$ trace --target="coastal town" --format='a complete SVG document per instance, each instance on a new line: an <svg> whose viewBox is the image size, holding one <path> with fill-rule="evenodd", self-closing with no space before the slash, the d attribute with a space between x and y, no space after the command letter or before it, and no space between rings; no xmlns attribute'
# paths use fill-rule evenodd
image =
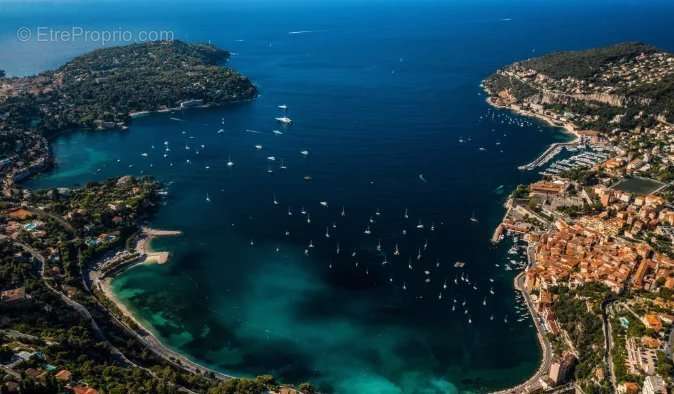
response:
<svg viewBox="0 0 674 394"><path fill-rule="evenodd" d="M507 200L505 217L494 233L493 242L499 242L508 233L524 240L529 263L516 279L516 286L526 297L535 320L544 355L542 370L521 386L504 392L556 392L665 394L672 388L674 335L674 210L672 188L674 156L672 90L674 78L674 56L642 44L621 44L612 47L580 52L564 52L516 63L499 71L484 82L490 104L563 128L574 137L573 141L550 149L529 165L519 167L523 171L537 171L543 178L528 185L520 185Z"/></svg>
<svg viewBox="0 0 674 394"><path fill-rule="evenodd" d="M512 242L511 252L525 254L529 262L514 278L514 288L522 293L528 312L532 315L542 350L542 365L528 381L501 393L623 393L666 394L672 385L674 336L674 191L674 109L671 98L674 56L641 44L623 44L610 48L578 53L567 53L522 62L498 71L484 83L492 105L565 128L575 140L556 144L519 170L539 172L541 180L517 187L506 203L506 215L494 233L493 242ZM175 82L178 95L169 99L157 94L157 102L131 106L117 102L110 108L79 102L76 92L92 86L79 82L90 80L105 96L114 87L104 81L116 74L90 75L82 65L124 58L122 79L147 67L148 57L115 49L75 60L52 74L32 78L0 79L0 173L3 177L0 228L0 393L252 393L309 394L317 391L311 384L283 385L269 375L240 380L210 369L166 348L127 311L110 290L110 277L137 264L163 264L169 254L151 250L152 237L181 236L180 231L152 229L145 225L162 203L162 185L150 178L123 176L79 187L38 190L25 189L21 183L53 165L48 138L73 126L100 130L126 127L132 116L149 111L218 104L252 98L256 92L248 80L230 70L222 71L213 63L227 55L211 48L151 43L141 50L160 51L169 68L156 71L163 78L187 64L190 79ZM27 95L41 97L54 105L33 107ZM41 119L37 127L27 127L26 111ZM591 65L576 70L574 61Z"/></svg>

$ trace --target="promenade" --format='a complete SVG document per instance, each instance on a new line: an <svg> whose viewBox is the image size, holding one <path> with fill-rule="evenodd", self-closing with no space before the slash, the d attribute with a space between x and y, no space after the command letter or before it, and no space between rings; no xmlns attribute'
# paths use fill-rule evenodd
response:
<svg viewBox="0 0 674 394"><path fill-rule="evenodd" d="M551 345L545 336L545 332L533 307L533 305L528 293L524 288L524 272L520 272L514 279L514 285L515 289L521 292L526 302L529 311L536 328L538 340L543 354L540 366L533 376L526 381L514 387L494 392L492 394L512 394L533 392L543 388L539 380L548 374L552 359L552 350Z"/></svg>

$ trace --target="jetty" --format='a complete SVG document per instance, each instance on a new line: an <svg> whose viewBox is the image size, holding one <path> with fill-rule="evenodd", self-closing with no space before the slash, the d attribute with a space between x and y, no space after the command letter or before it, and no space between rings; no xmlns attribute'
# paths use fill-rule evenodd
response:
<svg viewBox="0 0 674 394"><path fill-rule="evenodd" d="M567 147L571 147L578 144L577 140L572 142L554 143L549 146L544 152L533 161L529 163L524 165L518 166L518 169L524 171L529 171L541 166L552 160L555 156L561 152L563 148Z"/></svg>

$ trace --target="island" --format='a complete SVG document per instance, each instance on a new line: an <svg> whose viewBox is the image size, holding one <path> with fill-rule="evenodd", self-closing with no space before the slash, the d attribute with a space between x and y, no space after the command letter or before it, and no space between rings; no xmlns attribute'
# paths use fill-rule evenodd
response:
<svg viewBox="0 0 674 394"><path fill-rule="evenodd" d="M631 393L664 393L672 384L674 335L672 329L674 315L674 204L674 55L642 43L621 43L609 47L579 51L560 52L518 62L497 71L483 82L489 104L560 127L573 135L573 141L553 145L535 160L520 167L521 171L538 171L542 178L531 184L518 186L507 199L505 217L494 233L493 241L498 242L508 235L524 238L529 264L515 279L515 287L523 293L535 323L543 354L542 366L529 380L502 393L538 392Z"/></svg>
<svg viewBox="0 0 674 394"><path fill-rule="evenodd" d="M157 210L162 196L162 185L150 177L123 176L74 188L59 187L46 190L28 190L20 182L53 166L49 142L56 135L73 130L103 132L108 129L126 129L135 115L159 111L172 111L223 105L254 99L258 92L249 79L224 65L230 53L210 45L190 44L178 41L161 41L102 49L77 57L60 68L34 76L17 78L0 73L0 174L3 178L2 197L0 201L0 392L45 393L200 393L219 394L242 393L314 393L314 388L307 383L295 387L280 384L269 374L250 379L231 377L204 367L165 347L147 330L138 324L106 290L105 280L135 264L164 262L167 256L148 250L148 238L159 236L180 236L180 232L147 228L145 224Z"/></svg>

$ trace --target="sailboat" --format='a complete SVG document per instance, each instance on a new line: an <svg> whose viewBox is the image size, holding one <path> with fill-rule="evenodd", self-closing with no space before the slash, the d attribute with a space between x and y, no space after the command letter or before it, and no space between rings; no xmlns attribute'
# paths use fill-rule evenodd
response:
<svg viewBox="0 0 674 394"><path fill-rule="evenodd" d="M474 223L478 223L479 221L476 217L474 212L473 212L470 218L470 221Z"/></svg>
<svg viewBox="0 0 674 394"><path fill-rule="evenodd" d="M325 236L326 238L330 238L329 227L326 227L326 231Z"/></svg>
<svg viewBox="0 0 674 394"><path fill-rule="evenodd" d="M211 202L211 200L208 193L206 195L206 202Z"/></svg>
<svg viewBox="0 0 674 394"><path fill-rule="evenodd" d="M274 205L278 205L279 203L276 198L275 194L273 194L273 203Z"/></svg>
<svg viewBox="0 0 674 394"><path fill-rule="evenodd" d="M371 231L369 226L368 225L364 231L364 234L369 235L371 234Z"/></svg>
<svg viewBox="0 0 674 394"><path fill-rule="evenodd" d="M346 208L342 207L341 214L340 214L343 218L345 215L345 209Z"/></svg>
<svg viewBox="0 0 674 394"><path fill-rule="evenodd" d="M381 240L380 239L377 245L376 250L379 252L381 252L382 248Z"/></svg>
<svg viewBox="0 0 674 394"><path fill-rule="evenodd" d="M396 256L400 255L400 253L399 249L398 244L396 244L394 250L393 255Z"/></svg>
<svg viewBox="0 0 674 394"><path fill-rule="evenodd" d="M409 217L408 213L408 209L406 207L403 215L403 217L406 219L410 218Z"/></svg>

